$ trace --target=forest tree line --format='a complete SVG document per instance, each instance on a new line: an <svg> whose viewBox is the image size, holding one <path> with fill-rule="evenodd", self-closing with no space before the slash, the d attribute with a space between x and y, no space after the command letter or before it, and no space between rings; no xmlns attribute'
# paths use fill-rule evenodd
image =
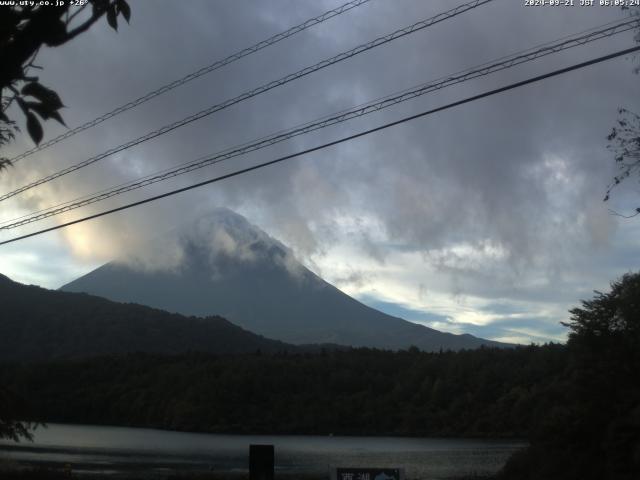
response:
<svg viewBox="0 0 640 480"><path fill-rule="evenodd" d="M36 363L0 363L0 385L8 386L21 409L12 418L40 421L135 426L206 432L441 436L460 437L516 437L528 439L529 447L511 457L500 477L507 479L635 480L640 469L640 383L637 379L640 368L640 273L623 275L606 294L600 292L571 311L566 325L570 331L567 345L552 344L504 349L484 348L454 352L425 353L415 348L396 352L362 348L303 353L298 350L217 355L209 353L164 354L142 353Z"/></svg>
<svg viewBox="0 0 640 480"><path fill-rule="evenodd" d="M427 353L414 349L398 352L364 349L345 351L328 351L318 354L262 354L217 356L197 353L174 356L138 354L49 363L0 366L0 382L11 385L30 408L30 419L42 421L121 425L191 431L235 433L276 433L447 436L525 437L533 424L553 406L562 387L562 373L567 362L567 349L559 344L508 349L482 349L457 352Z"/></svg>

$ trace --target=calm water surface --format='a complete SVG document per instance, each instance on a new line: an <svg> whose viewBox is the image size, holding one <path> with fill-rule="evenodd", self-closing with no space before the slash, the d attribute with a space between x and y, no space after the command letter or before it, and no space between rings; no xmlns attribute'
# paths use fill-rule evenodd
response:
<svg viewBox="0 0 640 480"><path fill-rule="evenodd" d="M289 436L196 434L147 429L77 425L49 424L47 428L38 428L33 442L14 443L0 440L0 461L13 465L34 464L61 466L69 463L75 473L98 473L107 476L116 476L133 472L159 478L173 472L198 472L211 471L230 475L247 473L249 444L273 444L275 448L276 474L296 475L305 474L328 477L329 466L404 467L408 479L445 479L468 475L486 475L496 472L513 452L525 445L521 442L506 441L387 437Z"/></svg>

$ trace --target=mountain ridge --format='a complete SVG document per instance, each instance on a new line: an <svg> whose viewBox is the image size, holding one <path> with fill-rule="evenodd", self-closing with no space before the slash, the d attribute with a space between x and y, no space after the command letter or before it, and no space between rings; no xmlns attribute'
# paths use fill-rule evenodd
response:
<svg viewBox="0 0 640 480"><path fill-rule="evenodd" d="M113 355L139 352L165 354L181 354L189 352L202 352L216 354L253 353L257 351L272 353L283 351L299 351L298 347L251 333L218 316L211 316L204 318L188 317L132 303L124 304L83 293L63 292L15 282L0 273L0 295L3 315L0 319L0 361L42 361L85 358L102 355Z"/></svg>
<svg viewBox="0 0 640 480"><path fill-rule="evenodd" d="M416 346L426 351L453 350L491 346L506 347L510 345L478 338L468 334L458 335L439 331L386 314L361 303L322 279L298 262L287 247L250 223L243 217L227 209L218 209L211 214L148 244L146 252L123 261L112 261L60 288L64 291L85 292L121 302L134 302L185 315L203 316L217 314L252 332L293 344L326 343L357 347L400 349Z"/></svg>

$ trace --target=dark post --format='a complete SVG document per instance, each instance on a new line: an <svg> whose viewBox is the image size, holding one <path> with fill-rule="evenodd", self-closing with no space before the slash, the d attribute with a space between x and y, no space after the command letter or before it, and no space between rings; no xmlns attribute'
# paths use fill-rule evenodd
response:
<svg viewBox="0 0 640 480"><path fill-rule="evenodd" d="M274 445L250 445L250 456L249 460L250 480L274 480Z"/></svg>

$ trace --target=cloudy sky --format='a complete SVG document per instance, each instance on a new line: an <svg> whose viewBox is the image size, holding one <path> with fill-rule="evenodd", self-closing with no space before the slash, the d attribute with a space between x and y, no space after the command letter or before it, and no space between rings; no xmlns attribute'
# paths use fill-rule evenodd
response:
<svg viewBox="0 0 640 480"><path fill-rule="evenodd" d="M640 196L637 182L628 182L606 205L601 200L616 169L606 139L622 105L639 112L640 77L632 72L639 59L624 57L433 115L288 162L118 214L0 247L0 272L20 282L56 288L138 245L220 205L232 208L293 249L305 265L346 292L383 311L445 331L525 343L563 340L568 309L640 264L640 220L626 220L609 214L609 207L625 213L637 206ZM526 7L523 0L496 0L491 3L271 91L4 202L0 211L0 220L6 220L258 138L513 53L625 17L616 7ZM39 53L40 81L58 91L66 106L63 115L69 126L79 125L166 83L343 3L339 0L185 0L133 0L131 25L121 24L117 34L103 22L68 45ZM0 191L6 192L224 100L459 4L452 0L373 0L362 6L184 86L24 160L0 176ZM481 92L634 45L633 33L625 33L437 92L352 122L336 126L43 222L0 233L3 240L316 145ZM4 153L9 157L33 146L25 135ZM65 131L63 127L46 124L45 140Z"/></svg>

